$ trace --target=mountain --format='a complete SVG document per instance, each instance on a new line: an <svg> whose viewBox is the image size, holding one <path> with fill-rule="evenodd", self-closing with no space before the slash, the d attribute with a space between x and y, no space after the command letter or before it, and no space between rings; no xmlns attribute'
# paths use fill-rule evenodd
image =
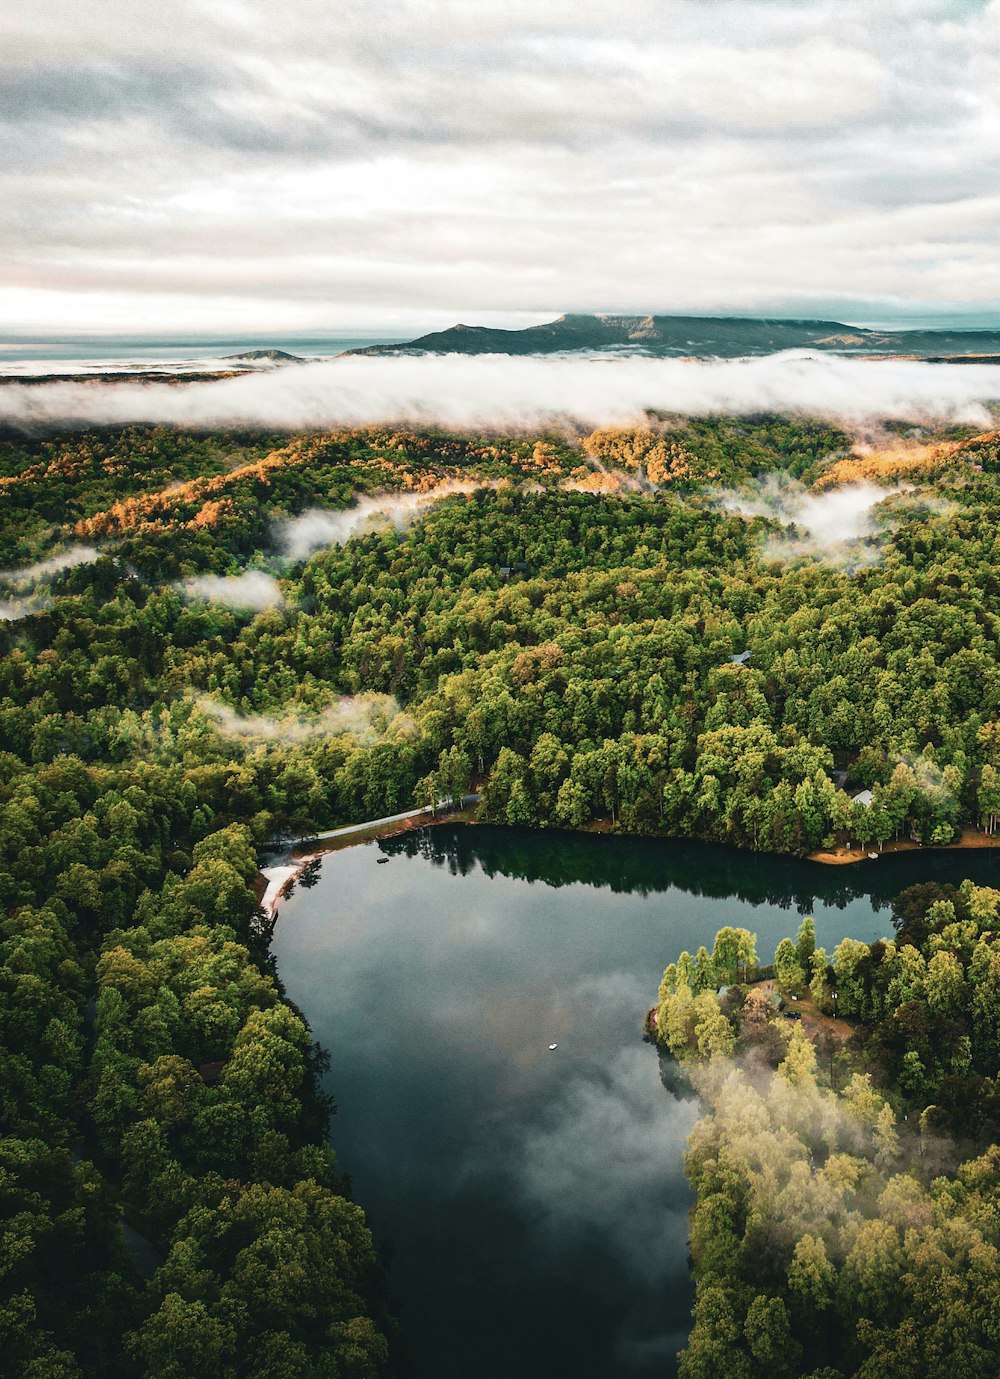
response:
<svg viewBox="0 0 1000 1379"><path fill-rule="evenodd" d="M301 356L295 355L276 348L256 348L231 356L226 357L227 361L281 363L304 362Z"/></svg>
<svg viewBox="0 0 1000 1379"><path fill-rule="evenodd" d="M696 356L733 357L767 354L786 349L808 348L840 353L882 354L943 358L1000 354L1000 330L871 330L834 321L728 317L583 315L570 313L548 323L519 330L509 330L460 324L407 342L361 348L347 353L371 355L439 353L527 355L575 351L624 351L674 357Z"/></svg>

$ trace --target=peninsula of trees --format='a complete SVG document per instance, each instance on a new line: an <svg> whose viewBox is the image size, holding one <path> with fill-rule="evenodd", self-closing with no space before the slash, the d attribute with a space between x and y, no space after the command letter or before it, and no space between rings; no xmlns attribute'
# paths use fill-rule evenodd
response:
<svg viewBox="0 0 1000 1379"><path fill-rule="evenodd" d="M738 928L720 930L711 953L684 954L665 971L649 1027L658 1042L680 1060L702 1098L704 1113L692 1134L685 1167L697 1195L690 1225L697 1288L693 1331L679 1362L681 1378L936 1379L951 1374L986 1379L996 1373L1000 1248L1000 891L965 883L958 888L921 885L902 892L893 908L895 938L870 944L845 938L830 955L816 947L812 920L778 945L772 968L758 966L754 936Z"/></svg>

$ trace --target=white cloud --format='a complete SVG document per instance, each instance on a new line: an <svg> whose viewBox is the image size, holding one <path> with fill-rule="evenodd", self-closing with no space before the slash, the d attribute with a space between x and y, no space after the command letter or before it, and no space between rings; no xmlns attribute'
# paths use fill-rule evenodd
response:
<svg viewBox="0 0 1000 1379"><path fill-rule="evenodd" d="M16 621L28 616L37 609L34 605L22 600L0 599L0 622Z"/></svg>
<svg viewBox="0 0 1000 1379"><path fill-rule="evenodd" d="M187 597L223 603L231 608L262 611L271 607L280 606L284 601L279 584L272 576L260 571L247 571L237 576L204 575L187 579L179 586Z"/></svg>
<svg viewBox="0 0 1000 1379"><path fill-rule="evenodd" d="M568 310L791 310L865 320L911 310L1000 308L1000 217L988 190L1000 175L1000 26L996 6L911 0L878 7L859 0L682 0L491 5L478 1L290 0L278 10L263 0L107 0L98 7L41 0L0 15L7 113L0 121L0 301L8 329L342 331L356 325L407 332L457 316Z"/></svg>
<svg viewBox="0 0 1000 1379"><path fill-rule="evenodd" d="M278 524L277 539L286 558L299 561L318 549L340 544L365 531L391 525L401 528L413 520L429 505L451 494L472 492L482 485L455 481L441 484L426 492L362 497L350 508L335 511L314 508Z"/></svg>
<svg viewBox="0 0 1000 1379"><path fill-rule="evenodd" d="M824 546L855 541L871 535L874 531L873 509L882 502L895 495L908 491L911 486L901 486L885 489L869 482L860 482L822 493L804 493L791 510L791 519L809 532L817 543Z"/></svg>
<svg viewBox="0 0 1000 1379"><path fill-rule="evenodd" d="M0 583L24 585L30 585L71 568L95 562L99 557L99 550L90 546L78 546L25 567L0 570Z"/></svg>
<svg viewBox="0 0 1000 1379"><path fill-rule="evenodd" d="M875 511L879 504L912 490L912 485L897 485L886 489L866 480L817 493L794 481L769 475L755 486L744 491L720 495L721 505L745 516L764 516L798 529L798 534L769 539L764 546L765 558L788 559L804 556L835 560L853 566L870 563L879 558L879 551L871 541L882 527L891 527L891 516L883 513L881 524Z"/></svg>
<svg viewBox="0 0 1000 1379"><path fill-rule="evenodd" d="M407 736L416 731L412 719L401 710L395 698L386 694L365 693L343 697L311 717L294 714L279 718L262 715L241 715L228 706L204 697L197 701L198 708L224 735L263 741L299 742L316 738L350 734L366 741L373 741L386 735Z"/></svg>
<svg viewBox="0 0 1000 1379"><path fill-rule="evenodd" d="M96 548L89 546L76 546L30 565L18 568L0 569L0 587L16 590L22 597L0 597L0 622L16 621L48 609L53 601L44 586L54 576L66 570L97 561L100 554Z"/></svg>
<svg viewBox="0 0 1000 1379"><path fill-rule="evenodd" d="M989 403L1000 398L1000 367L989 365L936 365L904 360L861 360L792 352L751 360L694 361L685 359L473 356L358 356L211 383L189 385L56 383L39 386L10 384L0 389L0 420L30 427L61 419L90 424L143 421L212 426L240 424L297 429L378 422L438 423L453 427L536 426L568 417L588 425L634 422L647 408L687 414L777 412L799 412L856 422L884 418L962 421L984 426L990 424ZM338 514L336 523L354 520Z"/></svg>

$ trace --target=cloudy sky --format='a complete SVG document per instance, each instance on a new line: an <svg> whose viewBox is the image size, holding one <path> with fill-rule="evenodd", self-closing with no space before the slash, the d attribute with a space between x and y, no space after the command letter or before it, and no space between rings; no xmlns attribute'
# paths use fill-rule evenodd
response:
<svg viewBox="0 0 1000 1379"><path fill-rule="evenodd" d="M407 334L459 320L526 325L566 310L808 313L866 322L944 318L992 324L1000 315L1000 0L416 0L34 0L2 6L0 37L0 330L5 338L70 334Z"/></svg>

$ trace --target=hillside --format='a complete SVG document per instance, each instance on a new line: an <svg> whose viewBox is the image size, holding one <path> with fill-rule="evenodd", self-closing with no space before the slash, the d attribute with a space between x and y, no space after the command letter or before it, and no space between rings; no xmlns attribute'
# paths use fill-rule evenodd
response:
<svg viewBox="0 0 1000 1379"><path fill-rule="evenodd" d="M280 364L287 363L300 363L305 361L301 356L276 348L256 348L226 357L228 361L243 362Z"/></svg>
<svg viewBox="0 0 1000 1379"><path fill-rule="evenodd" d="M406 342L372 346L347 353L373 355L408 353L459 353L546 354L568 351L627 350L669 357L703 356L732 357L769 354L779 350L805 348L834 352L902 355L941 358L988 355L1000 351L1000 331L924 330L877 331L833 321L681 316L632 316L567 314L547 323L515 331L462 324Z"/></svg>

